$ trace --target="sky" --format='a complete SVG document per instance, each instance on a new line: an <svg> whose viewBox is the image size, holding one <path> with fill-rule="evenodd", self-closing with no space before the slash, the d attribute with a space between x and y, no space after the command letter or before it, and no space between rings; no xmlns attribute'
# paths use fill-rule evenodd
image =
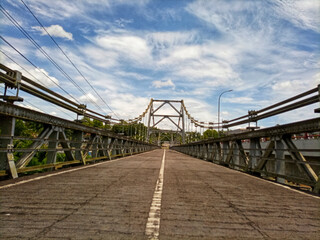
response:
<svg viewBox="0 0 320 240"><path fill-rule="evenodd" d="M1 12L1 35L36 65L37 69L20 56L4 42L0 40L1 50L48 87L66 96L57 84L82 103L87 104L88 108L102 112L92 102L96 102L106 114L125 119L137 117L144 111L151 99L183 100L190 114L200 121L217 122L218 98L223 91L234 90L221 96L221 119L228 120L247 114L249 110L257 110L316 87L320 82L320 1L314 0L246 0L125 0L23 0L63 50L103 99L104 103L74 68L42 28L20 0L2 0L1 5L63 69L84 91L79 91L53 64L49 62ZM313 111L319 104L314 105L258 122L263 127L317 117ZM49 104L25 94L23 105L54 115L75 119L74 113L67 113ZM20 70L24 75L30 76L1 52L0 62L14 69ZM45 77L42 72L48 74L52 80ZM105 103L111 108L112 113Z"/></svg>

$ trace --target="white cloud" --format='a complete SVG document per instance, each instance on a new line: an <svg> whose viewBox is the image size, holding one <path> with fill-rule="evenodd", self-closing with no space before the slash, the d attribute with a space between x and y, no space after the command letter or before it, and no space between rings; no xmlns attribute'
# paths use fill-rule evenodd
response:
<svg viewBox="0 0 320 240"><path fill-rule="evenodd" d="M191 14L193 14L204 21L214 25L218 29L225 32L238 29L244 26L252 11L257 4L257 1L233 1L232 3L222 0L209 1L203 0L197 0L187 5L186 10ZM246 27L250 27L248 24Z"/></svg>
<svg viewBox="0 0 320 240"><path fill-rule="evenodd" d="M154 81L153 80L152 85L156 88L172 87L173 89L175 88L175 84L173 83L171 79L166 80L168 81Z"/></svg>
<svg viewBox="0 0 320 240"><path fill-rule="evenodd" d="M172 32L163 26L164 31L154 31L137 25L135 16L128 20L125 15L115 15L111 18L107 18L116 4L138 5L137 18L146 17L144 7L149 1L111 0L102 2L98 0L86 1L60 1L30 0L30 5L34 11L47 17L48 21L54 19L66 29L71 29L61 23L62 18L67 23L85 29L86 43L80 42L70 47L71 41L64 41L63 49L68 49L68 55L75 63L116 112L124 116L135 115L148 103L147 98L157 97L189 99L195 98L201 106L205 106L205 101L215 102L220 90L231 88L235 90L229 97L224 99L224 110L236 117L235 113L246 114L248 105L255 110L264 103L268 105L319 85L319 56L317 44L306 35L300 36L296 27L315 30L319 20L319 14L311 9L318 9L314 1L207 1L203 0L193 1L185 8L189 13L202 20L195 25L190 24L190 31L178 29ZM148 14L154 14L154 18L145 20L156 24L164 23L157 18L160 10L166 16L172 15L169 21L183 23L182 9L166 9L160 8ZM63 56L52 48L47 51L69 73L73 73L73 69ZM201 120L209 119L210 111L216 111L216 103L213 108L194 107L195 115ZM58 74L54 75L61 81L61 85L75 96L80 96L75 87ZM22 40L18 45L27 56L37 54L31 44ZM85 91L90 92L87 83L79 76L71 75ZM102 21L92 16L100 16L101 12L106 14ZM122 29L128 24L136 31ZM137 96L147 96L141 102ZM75 24L73 20L81 20L81 24ZM230 104L238 106L231 109ZM149 84L154 87L145 89ZM318 36L309 32L310 36ZM284 23L283 19L290 21ZM200 27L196 30L192 27Z"/></svg>
<svg viewBox="0 0 320 240"><path fill-rule="evenodd" d="M185 97L184 99L184 103L188 111L192 118L193 117L197 119L195 120L210 122L214 121L213 122L217 121L216 112L217 112L216 108L216 105L211 103L209 104L203 100L199 100L199 99Z"/></svg>
<svg viewBox="0 0 320 240"><path fill-rule="evenodd" d="M111 68L119 65L118 56L118 55L115 51L109 50L104 49L98 46L91 45L87 45L78 50L83 53L82 54L86 56L86 57L92 65L97 66L103 68Z"/></svg>
<svg viewBox="0 0 320 240"><path fill-rule="evenodd" d="M128 24L132 23L134 21L131 19L125 19L122 18L115 20L116 25L122 28L123 28Z"/></svg>
<svg viewBox="0 0 320 240"><path fill-rule="evenodd" d="M279 15L281 17L291 22L298 27L304 29L310 29L317 32L320 32L320 20L319 16L320 10L320 1L316 0L290 1L292 0L278 0L273 3L275 3L274 8Z"/></svg>
<svg viewBox="0 0 320 240"><path fill-rule="evenodd" d="M110 100L109 105L118 116L123 119L132 119L136 117L137 117L144 112L146 108L150 101L150 99L146 97L135 96L134 94L129 93L125 93L119 94L116 92L110 92L109 97Z"/></svg>
<svg viewBox="0 0 320 240"><path fill-rule="evenodd" d="M145 80L147 80L151 78L148 76L133 72L121 71L117 71L119 72L115 72L115 75L128 79Z"/></svg>
<svg viewBox="0 0 320 240"><path fill-rule="evenodd" d="M86 23L96 27L97 26L105 26L106 22L98 20L91 16L92 13L111 12L114 7L121 5L126 5L131 6L135 8L140 8L148 4L149 0L107 0L102 1L100 0L70 0L66 1L60 0L53 1L43 0L31 0L26 3L36 15L42 15L41 17L51 20L54 19L55 21L81 17ZM10 4L14 5L13 1L9 1Z"/></svg>
<svg viewBox="0 0 320 240"><path fill-rule="evenodd" d="M51 36L56 37L64 38L68 40L73 40L73 36L72 33L65 31L62 26L58 25L52 25L48 27L45 27L46 31L41 27L37 26L32 27L32 29L36 30L42 33L40 34L43 35L47 35L47 31Z"/></svg>
<svg viewBox="0 0 320 240"><path fill-rule="evenodd" d="M42 84L47 87L53 87L59 85L59 80L54 77L49 75L49 73L43 69L38 69L34 68L29 70L30 76L27 72L26 74L23 70L24 75L25 74L36 81L40 82Z"/></svg>
<svg viewBox="0 0 320 240"><path fill-rule="evenodd" d="M235 103L239 104L243 103L241 104L246 104L250 103L255 102L253 98L251 97L228 97L230 96L226 97L223 100L223 101L231 103Z"/></svg>
<svg viewBox="0 0 320 240"><path fill-rule="evenodd" d="M87 93L86 95L83 95L79 97L79 100L86 103L91 103L92 101L96 103L98 102L98 98L96 97L91 93Z"/></svg>
<svg viewBox="0 0 320 240"><path fill-rule="evenodd" d="M40 109L36 107L32 106L31 105L27 103L23 103L17 102L16 105L21 106L28 109L36 111L43 113L45 112Z"/></svg>
<svg viewBox="0 0 320 240"><path fill-rule="evenodd" d="M132 34L127 32L121 33L111 33L100 35L95 38L95 42L98 46L107 51L113 53L116 58L118 59L130 61L132 64L143 65L150 63L152 61L151 50L147 44L146 40L141 37Z"/></svg>
<svg viewBox="0 0 320 240"><path fill-rule="evenodd" d="M189 43L194 44L195 41L197 41L197 32L195 31L187 31L181 32L183 31L179 31L173 32L175 31L168 32L170 31L165 31L163 32L154 32L147 35L148 42L156 48L162 49L170 47L177 45L180 45Z"/></svg>

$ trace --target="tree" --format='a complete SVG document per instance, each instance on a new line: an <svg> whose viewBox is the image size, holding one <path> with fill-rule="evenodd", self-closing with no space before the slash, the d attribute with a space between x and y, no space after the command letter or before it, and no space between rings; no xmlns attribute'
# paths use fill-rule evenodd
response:
<svg viewBox="0 0 320 240"><path fill-rule="evenodd" d="M213 138L217 138L219 135L217 131L212 129L207 129L203 134L203 139Z"/></svg>

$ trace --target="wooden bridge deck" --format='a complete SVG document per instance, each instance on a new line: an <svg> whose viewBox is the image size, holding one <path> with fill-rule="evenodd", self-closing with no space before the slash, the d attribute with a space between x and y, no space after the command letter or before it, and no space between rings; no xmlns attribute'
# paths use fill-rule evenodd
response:
<svg viewBox="0 0 320 240"><path fill-rule="evenodd" d="M167 149L163 159L164 150L153 150L155 151L111 161L39 175L0 182L0 239L152 239L231 239L317 239L320 235L320 198L308 195L220 166L184 155ZM164 175L159 177L159 170L164 163Z"/></svg>

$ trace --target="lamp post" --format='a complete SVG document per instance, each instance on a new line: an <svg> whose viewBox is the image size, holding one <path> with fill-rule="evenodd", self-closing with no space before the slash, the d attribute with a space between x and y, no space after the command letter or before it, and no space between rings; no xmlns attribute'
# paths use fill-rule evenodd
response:
<svg viewBox="0 0 320 240"><path fill-rule="evenodd" d="M218 103L218 133L220 137L220 102L221 96L225 93L233 91L232 89L222 92L219 96Z"/></svg>

